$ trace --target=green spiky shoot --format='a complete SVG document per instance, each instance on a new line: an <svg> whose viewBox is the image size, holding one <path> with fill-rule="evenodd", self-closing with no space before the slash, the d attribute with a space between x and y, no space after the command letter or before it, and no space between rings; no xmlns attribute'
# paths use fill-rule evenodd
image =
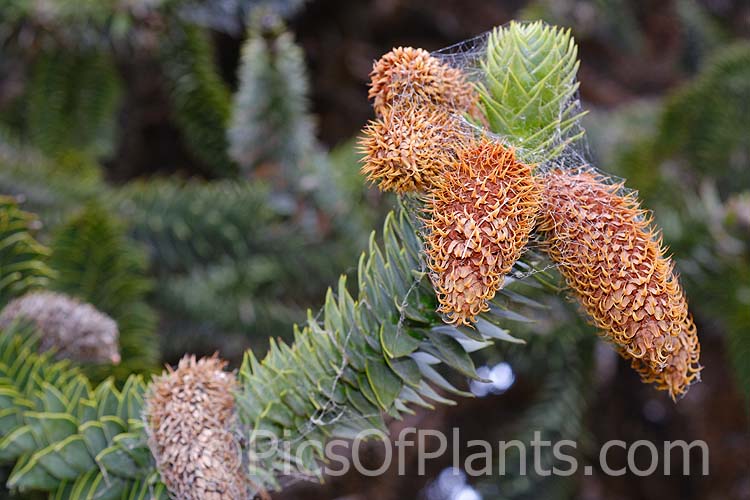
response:
<svg viewBox="0 0 750 500"><path fill-rule="evenodd" d="M486 79L477 85L482 106L491 131L508 139L513 146L517 147L520 158L528 162L547 162L558 156L567 145L581 137L584 132L578 126L579 120L585 113L580 111L576 94L579 85L575 77L580 64L577 58L577 47L570 31L538 22L529 23L511 22L508 26L496 28L489 36L485 56L480 65Z"/></svg>

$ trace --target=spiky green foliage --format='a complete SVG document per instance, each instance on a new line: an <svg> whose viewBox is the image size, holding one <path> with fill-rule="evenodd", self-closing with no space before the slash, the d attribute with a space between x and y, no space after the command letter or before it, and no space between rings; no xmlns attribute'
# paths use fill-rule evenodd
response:
<svg viewBox="0 0 750 500"><path fill-rule="evenodd" d="M415 405L431 408L434 403L450 403L443 391L467 395L447 381L435 366L441 362L463 375L477 378L469 352L487 345L493 340L517 341L498 325L503 320L524 319L523 310L537 307L525 297L522 283L510 279L474 328L446 326L436 311L436 298L426 272L415 204L386 219L381 245L372 236L368 252L359 261L356 291L349 292L343 277L336 291L329 291L321 313L296 330L293 344L272 341L268 355L260 362L248 351L239 375L243 388L237 399L243 430L249 429L248 446L269 446L257 432L270 430L290 444L292 454L303 445L335 436L349 436L363 429L385 429L383 413L398 419ZM135 234L146 226L144 240L162 238L180 248L200 240L206 248L188 247L187 256L221 265L248 264L244 229L259 221L248 217L249 208L234 201L234 208L224 208L224 191L215 191L196 206L194 199L180 201L180 189L144 196L155 208L138 215L142 202L134 197L117 205L123 213L133 215ZM102 424L107 446L124 441L122 448L93 457L98 469L62 467L60 456L20 459L11 485L47 490L55 488L57 498L81 496L92 491L88 484L111 487L102 477L129 478L140 483L117 483L113 497L128 492L129 484L143 485L155 481L147 454L143 454L143 433L140 425L116 427L109 435L107 426ZM116 314L96 302L99 294L106 303L119 294L120 286L129 290L120 271L130 265L113 265L121 260L108 242L114 239L100 210L92 208L58 232L53 260L61 271L60 283L97 296L85 298L118 319ZM563 109L554 115L543 84L554 84L559 73L575 75L575 68L553 64L533 51L517 48L526 58L541 65L545 70L529 71L523 85L512 92L488 92L494 106L517 112L527 109L532 116L520 130L498 130L523 148L533 140L546 155L560 151L569 139L577 118L570 102L575 90L558 103ZM250 474L256 486L276 486L276 476L284 471L285 448L274 443L277 455L250 463ZM522 33L532 38L529 46L541 50L560 49L564 60L576 51L568 34L540 27L542 36L524 26ZM217 95L196 84L195 75L216 74L197 70L189 64L172 74L171 83L186 85L182 105L204 102L206 94ZM104 389L95 406L98 419L113 392L118 411L144 392L135 382L118 393ZM64 422L85 414L67 388L62 388L63 402L55 408ZM314 470L323 450L310 448L294 468ZM195 42L187 36L176 45L204 55L191 59L206 62L206 44ZM192 142L204 152L207 163L219 157L207 153L219 143L213 139ZM242 217L234 225L205 216L214 212L229 219L239 205ZM83 431L75 421L60 432L61 439ZM532 34L547 41L558 36L567 39L567 46L541 44ZM506 71L496 63L485 62L497 82ZM34 444L57 452L56 435ZM537 131L531 124L540 115L556 121L554 128L540 123ZM519 90L538 92L525 101L519 99ZM170 198L162 193L174 193L176 211L170 212ZM255 241L259 251L276 251L272 245L259 245ZM59 480L78 481L99 481L78 486ZM221 116L214 107L208 114L210 121ZM191 275L177 263L174 274ZM201 114L197 106L188 108L193 118ZM211 129L225 137L222 124ZM178 251L169 257L178 263L182 258ZM44 460L57 460L47 471ZM319 227L306 221L296 227ZM115 271L113 279L107 278L111 266ZM194 131L197 138L208 128ZM527 59L515 58L518 66Z"/></svg>
<svg viewBox="0 0 750 500"><path fill-rule="evenodd" d="M16 462L8 481L8 487L19 492L40 491L50 492L50 498L70 499L125 498L167 498L165 488L161 485L148 449L141 416L145 384L141 376L131 376L119 391L109 379L94 388L84 375L67 361L54 361L52 352L38 353L36 333L27 326L19 325L0 333L0 463Z"/></svg>
<svg viewBox="0 0 750 500"><path fill-rule="evenodd" d="M363 255L358 270L358 291L351 295L342 279L336 292L329 291L320 319L309 316L305 328L295 330L295 342L291 345L273 342L265 359L261 363L248 353L239 374L244 390L238 400L243 420L254 431L270 431L290 446L289 454L310 441L322 442L333 436L351 436L364 429L384 429L382 412L396 418L411 411L409 405L431 406L430 401L447 402L430 385L465 395L446 381L425 359L440 361L469 377L477 377L468 350L488 344L490 338L513 339L495 324L500 317L524 317L516 312L533 303L513 290L519 283L510 283L499 293L489 313L481 317L476 329L447 327L436 313L436 298L425 272L421 241L406 209L389 217L383 230L383 250L371 239L369 255ZM489 82L483 93L486 114L494 132L505 135L511 143L526 150L526 159L535 154L550 160L580 133L571 135L581 115L573 98L576 91L577 50L569 33L537 23L526 25L514 23L491 35L483 67ZM251 466L251 477L256 484L276 486L275 476L284 470L284 453L279 452ZM301 470L316 471L315 460L320 458L322 450L308 447L301 463L292 465ZM250 433L249 442L263 449L270 444ZM514 313L507 315L497 304L508 300Z"/></svg>
<svg viewBox="0 0 750 500"><path fill-rule="evenodd" d="M521 369L529 378L542 378L541 386L532 401L519 418L511 435L522 443L530 443L537 440L559 443L567 440L578 443L585 439L585 427L584 418L587 407L586 396L589 390L595 337L585 324L574 325L575 320L564 322L565 326L547 333L549 338L535 336L528 346L523 346L524 352L515 356L519 360L513 367ZM480 481L478 487L484 497L506 500L515 500L543 498L547 500L564 500L574 497L574 484L570 475L557 474L541 475L536 472L552 471L553 467L563 471L570 471L570 463L558 460L551 447L540 448L538 462L531 454L519 457L516 447L500 459L504 465L505 472L502 476ZM544 374L540 377L538 367L542 362L546 368ZM509 433L505 430L500 439L506 439ZM570 454L576 452L564 448L563 453Z"/></svg>
<svg viewBox="0 0 750 500"><path fill-rule="evenodd" d="M186 272L198 266L219 262L225 259L240 260L267 250L274 233L283 230L279 223L291 215L291 208L278 203L274 204L266 188L256 183L228 181L179 183L165 180L154 180L147 182L135 182L122 189L115 200L115 208L132 226L131 235L147 246L155 269L160 272Z"/></svg>
<svg viewBox="0 0 750 500"><path fill-rule="evenodd" d="M6 196L0 196L0 308L4 306L12 299L36 288L41 288L47 285L53 273L45 262L49 254L49 250L34 239L32 232L38 229L38 221L34 216L19 209L16 199Z"/></svg>
<svg viewBox="0 0 750 500"><path fill-rule="evenodd" d="M364 231L351 223L360 200L350 198L363 197L350 186L336 188L344 183L332 178L332 172L345 168L356 171L342 161L333 166L328 164L308 173L306 180L313 192L303 207L288 193L270 191L264 183L243 180L202 182L196 181L183 182L161 179L133 182L120 189L110 201L111 208L130 224L132 237L146 245L155 271L161 274L190 272L198 267L242 261L260 255L273 256L286 264L281 274L300 276L291 266L304 267L315 274L313 263L327 276L333 257L324 260L319 249L331 235L322 232L318 218L326 218L325 224L342 224L346 229L346 236L355 239ZM325 198L325 205L320 209L315 203L320 199ZM299 170L296 175L301 177L305 171Z"/></svg>
<svg viewBox="0 0 750 500"><path fill-rule="evenodd" d="M329 290L320 318L309 314L305 327L295 330L295 343L272 342L266 358L260 362L248 351L240 372L240 380L244 390L238 397L241 419L254 431L270 431L290 445L292 454L302 444L309 441L324 442L332 436L352 436L364 429L386 429L381 411L396 418L413 411L408 408L415 405L433 408L432 403L452 403L437 393L433 386L462 396L467 393L453 387L431 364L439 361L469 377L477 378L473 363L467 352L488 345L493 340L516 341L495 323L505 316L501 301L510 301L515 312L522 309L510 287L502 292L491 310L478 321L476 328L455 328L444 324L436 311L436 299L424 266L421 241L406 210L388 216L384 227L382 248L372 236L369 252L361 257L358 272L358 289L353 297L342 276L336 291ZM282 446L275 455L251 466L251 478L258 485L276 486L275 475L284 471ZM303 463L292 464L293 468L314 472L322 451L311 446L302 457ZM250 443L263 450L267 443L251 432Z"/></svg>
<svg viewBox="0 0 750 500"><path fill-rule="evenodd" d="M696 171L722 178L722 189L729 189L736 186L750 186L750 138L746 132L750 127L750 113L748 107L750 100L750 44L742 43L721 51L700 76L669 99L662 117L657 143L657 154L662 158L676 155L682 158Z"/></svg>
<svg viewBox="0 0 750 500"><path fill-rule="evenodd" d="M490 34L487 42L486 55L480 62L486 81L478 83L478 91L489 126L493 132L506 138L510 144L518 148L518 154L524 161L541 162L551 160L561 153L566 145L584 135L578 124L582 114L576 95L579 83L575 79L579 64L577 57L577 47L569 30L547 25L543 22L521 23L513 21L508 26L496 28Z"/></svg>
<svg viewBox="0 0 750 500"><path fill-rule="evenodd" d="M228 133L230 155L241 168L244 175L251 175L256 168L268 163L278 169L277 178L294 181L301 165L312 151L314 143L313 124L307 107L308 82L302 50L294 41L292 34L285 30L282 21L265 17L250 22L247 39L244 44L239 72L240 86L235 96L230 127Z"/></svg>
<svg viewBox="0 0 750 500"><path fill-rule="evenodd" d="M155 334L156 316L151 307L146 304L145 298L152 285L145 276L146 260L142 251L125 238L125 229L98 205L90 205L57 230L53 243L50 264L57 274L49 287L90 303L100 310L108 314L117 322L120 333L120 342L122 362L111 372L120 379L135 371L140 372L154 369L159 361L158 339Z"/></svg>
<svg viewBox="0 0 750 500"><path fill-rule="evenodd" d="M38 333L27 323L19 323L0 332L0 464L16 462L8 480L9 488L23 492L33 490L50 491L53 498L118 498L122 492L127 491L141 498L151 491L166 499L165 489L159 483L146 444L140 414L145 387L141 377L132 376L125 383L122 391L117 391L110 379L94 389L85 375L67 360L55 361L51 350L40 354ZM28 230L34 218L19 210L12 199L4 197L0 206L0 224L3 236L3 263L0 267L0 282L7 284L3 291L4 295L15 296L31 288L66 282L72 275L63 271L62 276L52 273L47 266L48 251L33 240Z"/></svg>
<svg viewBox="0 0 750 500"><path fill-rule="evenodd" d="M100 166L89 159L76 154L61 153L53 160L29 145L23 144L10 134L0 131L0 192L23 199L24 207L28 210L38 214L46 227L51 227L62 221L67 213L82 203L104 194L107 190L102 181Z"/></svg>
<svg viewBox="0 0 750 500"><path fill-rule="evenodd" d="M219 349L225 359L235 362L240 362L243 350L250 346L266 348L266 339L271 332L282 337L290 336L292 324L304 320L305 305L311 302L302 298L307 293L292 290L293 284L302 278L299 272L296 280L289 278L278 259L265 255L260 255L240 262L226 262L196 269L185 275L173 275L162 277L157 287L154 301L161 314L160 335L165 340L163 354L166 359L172 359L186 352L209 353Z"/></svg>
<svg viewBox="0 0 750 500"><path fill-rule="evenodd" d="M231 99L228 88L221 78L214 63L213 48L208 35L202 28L184 23L175 18L168 21L169 28L161 48L161 58L168 87L174 117L182 132L185 144L202 164L207 173L220 177L233 177L236 173L236 167L229 159L227 155L226 129L229 116Z"/></svg>
<svg viewBox="0 0 750 500"><path fill-rule="evenodd" d="M131 236L147 245L153 270L158 276L154 299L166 320L162 333L169 341L167 355L180 355L182 348L191 345L193 349L214 349L217 330L232 345L241 339L265 337L269 331L288 331L293 322L305 318L303 305L318 299L324 290L320 283L329 283L339 272L336 263L354 258L352 246L338 244L345 236L354 238L360 233L352 228L345 234L322 233L314 207L293 206L291 198L281 193L272 194L257 182L225 181L179 183L170 181L135 182L119 192L112 207L131 223Z"/></svg>
<svg viewBox="0 0 750 500"><path fill-rule="evenodd" d="M372 238L369 255L362 255L359 268L359 293L356 302L346 289L344 277L340 282L337 297L329 291L320 322L311 316L303 329L295 331L295 345L272 343L269 355L261 364L248 352L240 374L245 389L238 399L241 419L255 430L287 431L291 438L315 439L333 435L348 435L363 428L384 428L382 410L395 417L410 412L408 405L432 406L432 402L451 404L432 387L465 395L445 380L431 364L441 361L470 377L477 377L468 352L486 345L493 339L517 341L493 323L502 318L517 318L520 304L512 287L501 293L491 312L479 321L476 329L447 327L435 312L436 300L423 266L420 239L406 210L390 216L385 225L382 248ZM27 362L41 370L59 370L67 375L54 377L47 372L28 378L34 399L26 392L13 398L12 408L23 408L18 397L28 397L35 404L17 418L0 448L0 456L17 462L8 484L14 489L53 491L56 498L94 498L94 491L106 498L145 493L156 480L151 457L146 448L142 423L131 418L139 412L144 390L142 380L132 376L119 392L107 381L93 391L84 376L64 362L53 362L37 354L30 340L22 336L10 335L3 337L11 347L2 348L17 370L6 377L13 382L26 372ZM260 485L271 485L279 464L271 460L251 470ZM315 455L310 454L301 465L312 466Z"/></svg>
<svg viewBox="0 0 750 500"><path fill-rule="evenodd" d="M116 109L119 103L120 81L111 58L104 53L92 50L76 52L59 50L43 53L34 63L27 101L27 134L32 143L44 153L55 155L59 153L100 156L112 153L115 127Z"/></svg>

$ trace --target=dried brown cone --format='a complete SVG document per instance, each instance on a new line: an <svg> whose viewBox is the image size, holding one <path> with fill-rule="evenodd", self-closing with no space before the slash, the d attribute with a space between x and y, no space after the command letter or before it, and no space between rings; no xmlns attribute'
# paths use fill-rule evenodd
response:
<svg viewBox="0 0 750 500"><path fill-rule="evenodd" d="M439 108L418 106L408 101L402 101L392 106L388 106L383 116L369 123L365 128L360 144L360 151L364 153L362 171L370 182L377 183L380 189L399 193L427 191L440 181L446 167L453 163L456 148L465 135L461 130L461 124L458 118Z"/></svg>
<svg viewBox="0 0 750 500"><path fill-rule="evenodd" d="M63 294L46 291L38 291L29 293L8 303L0 313L0 328L5 328L16 321L30 321L35 325L40 334L39 350L43 351L53 350L57 358L63 358L81 362L100 363L118 363L120 359L118 343L119 333L116 322L107 315L99 311L90 304L81 302Z"/></svg>
<svg viewBox="0 0 750 500"><path fill-rule="evenodd" d="M227 363L215 356L196 360L195 356L185 356L180 360L176 369L168 368L167 372L153 381L146 396L146 417L150 448L163 481L172 495L182 500L231 500L248 498L248 483L243 472L242 455L238 437L235 433L236 419L234 392L237 387L235 377L224 369Z"/></svg>
<svg viewBox="0 0 750 500"><path fill-rule="evenodd" d="M456 324L470 324L475 321L477 315L489 309L489 302L501 287L505 277L522 254L534 226L539 204L540 189L532 173L532 167L518 161L513 151L487 138L473 139L460 150L453 168L445 173L444 182L432 193L428 210L432 218L426 222L428 231L426 242L431 277L439 302L439 312L446 314L449 322Z"/></svg>
<svg viewBox="0 0 750 500"><path fill-rule="evenodd" d="M370 76L371 84L368 96L372 100L376 114L384 115L389 107L402 98L420 105L434 105L461 112L468 111L476 102L477 98L474 89L460 70L442 62L424 50L410 47L399 47L391 50L374 63Z"/></svg>
<svg viewBox="0 0 750 500"><path fill-rule="evenodd" d="M648 213L641 208L634 193L623 194L623 185L608 183L607 178L590 169L575 171L556 169L545 174L539 230L546 234L546 249L587 312L606 338L613 342L622 356L630 360L645 382L654 382L659 389L668 390L673 398L683 394L699 374L699 346L695 326L689 313L685 297L673 270L673 263L666 255L659 234L654 230Z"/></svg>

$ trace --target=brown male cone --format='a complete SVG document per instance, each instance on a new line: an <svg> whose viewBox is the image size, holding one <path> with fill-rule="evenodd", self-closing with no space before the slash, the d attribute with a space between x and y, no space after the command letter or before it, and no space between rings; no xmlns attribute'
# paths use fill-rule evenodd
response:
<svg viewBox="0 0 750 500"><path fill-rule="evenodd" d="M477 315L489 309L489 302L501 287L505 276L520 257L533 229L539 205L540 189L532 173L532 167L516 160L514 151L486 137L476 139L470 138L458 150L455 164L446 171L442 182L430 195L428 211L432 218L426 221L427 237L426 244L431 279L440 304L438 310L446 315L450 323L468 325L475 321Z"/></svg>
<svg viewBox="0 0 750 500"><path fill-rule="evenodd" d="M120 357L118 341L119 333L117 323L109 316L89 304L63 294L47 291L33 291L9 302L0 312L0 328L4 328L13 322L27 320L33 323L40 333L39 351L53 350L56 357L91 363L119 363Z"/></svg>
<svg viewBox="0 0 750 500"><path fill-rule="evenodd" d="M371 84L368 97L373 100L373 106L377 115L381 116L385 114L389 106L402 99L407 99L417 105L433 105L462 112L468 110L476 101L476 94L473 87L467 81L462 71L442 62L423 49L417 49L410 47L399 47L391 50L374 63L370 76Z"/></svg>
<svg viewBox="0 0 750 500"><path fill-rule="evenodd" d="M153 381L146 398L146 416L150 448L163 481L172 495L183 500L230 500L248 498L248 483L243 473L241 449L234 428L236 421L234 394L237 384L233 375L223 370L227 363L215 356L198 360L193 356L185 356L180 360L176 369L168 368L167 372Z"/></svg>
<svg viewBox="0 0 750 500"><path fill-rule="evenodd" d="M672 398L685 394L691 383L699 377L699 346L695 326L689 313L685 297L673 270L673 263L666 255L659 234L653 229L650 217L640 206L634 193L623 194L623 185L609 183L607 178L591 169L584 168L578 171L554 169L544 174L542 204L539 230L546 235L546 249L585 309L604 336L613 342L622 356L628 359L646 383L654 383L658 389L668 390Z"/></svg>
<svg viewBox="0 0 750 500"><path fill-rule="evenodd" d="M459 119L441 108L426 106L418 106L408 100L404 100L387 107L383 116L370 122L365 128L360 143L360 151L364 153L362 171L369 181L377 184L380 190L400 193L428 191L439 181L446 167L453 162L456 146L463 138Z"/></svg>

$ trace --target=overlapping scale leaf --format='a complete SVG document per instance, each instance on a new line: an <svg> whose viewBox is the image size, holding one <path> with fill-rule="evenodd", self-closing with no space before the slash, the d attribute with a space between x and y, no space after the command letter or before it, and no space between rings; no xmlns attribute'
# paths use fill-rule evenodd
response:
<svg viewBox="0 0 750 500"><path fill-rule="evenodd" d="M519 157L525 162L541 162L550 160L560 154L566 145L583 135L583 130L577 125L583 113L576 97L579 83L575 80L579 65L576 45L569 30L547 25L543 22L521 23L513 21L506 26L494 29L488 37L485 57L480 63L486 79L478 84L478 89L490 130L506 138L510 144L517 148Z"/></svg>
<svg viewBox="0 0 750 500"><path fill-rule="evenodd" d="M275 478L284 472L285 458L296 455L295 450L314 441L323 442L332 437L352 438L362 431L372 429L386 430L383 414L399 419L414 406L432 408L434 404L453 404L443 393L467 396L440 373L437 365L443 364L468 377L478 378L468 353L494 339L518 341L496 325L498 320L489 313L482 316L479 330L446 326L435 312L436 299L422 260L422 244L417 231L416 220L408 209L389 214L384 227L382 245L372 236L369 249L360 260L358 271L358 295L352 296L342 276L336 290L330 290L319 316L309 315L305 327L296 329L293 345L272 341L267 356L260 362L248 351L239 372L243 390L238 397L239 414L249 429L248 446L255 451L268 451L269 446L279 446L265 433L270 432L289 446L285 452L278 450L272 457L251 462L249 473L254 484L266 488L278 487ZM313 446L298 467L300 472L315 474L322 450ZM513 296L501 292L498 298L515 303ZM532 301L518 308L538 307Z"/></svg>
<svg viewBox="0 0 750 500"><path fill-rule="evenodd" d="M0 196L0 309L13 298L17 297L32 289L43 287L47 284L52 273L45 261L49 251L35 240L32 233L38 224L37 219L32 215L21 210L14 198L6 196Z"/></svg>
<svg viewBox="0 0 750 500"><path fill-rule="evenodd" d="M146 489L158 497L167 498L158 481L141 419L145 386L143 377L133 375L125 381L120 391L110 378L94 388L84 375L67 361L55 361L49 353L37 353L37 333L27 324L16 324L0 333L0 463L16 463L8 480L8 487L19 492L46 491L54 498L84 499L91 498L142 498Z"/></svg>
<svg viewBox="0 0 750 500"><path fill-rule="evenodd" d="M62 490L71 496L66 498L117 498L143 487L140 483L147 483L158 489L158 482L140 416L145 385L139 376L129 378L122 391L118 391L108 380L91 393L94 399L81 399L80 408L67 413L27 412L23 415L25 426L20 429L29 428L35 442L35 452L19 457L8 483L9 488L21 491L34 490L49 491L59 495Z"/></svg>
<svg viewBox="0 0 750 500"><path fill-rule="evenodd" d="M160 48L160 53L175 121L181 130L186 146L203 165L206 171L218 177L232 177L236 175L237 169L227 155L228 144L225 135L230 112L231 96L214 63L209 34L201 27L182 22L177 15L171 15L167 24L166 36Z"/></svg>
<svg viewBox="0 0 750 500"><path fill-rule="evenodd" d="M220 181L209 183L191 182L182 184L158 180L147 183L134 182L124 188L115 201L115 209L132 223L132 236L147 245L153 261L158 268L173 272L183 272L200 265L225 259L239 260L250 256L269 243L262 233L270 230L272 225L285 217L283 211L269 202L268 190L259 184L237 181ZM246 217L249 212L254 217Z"/></svg>

